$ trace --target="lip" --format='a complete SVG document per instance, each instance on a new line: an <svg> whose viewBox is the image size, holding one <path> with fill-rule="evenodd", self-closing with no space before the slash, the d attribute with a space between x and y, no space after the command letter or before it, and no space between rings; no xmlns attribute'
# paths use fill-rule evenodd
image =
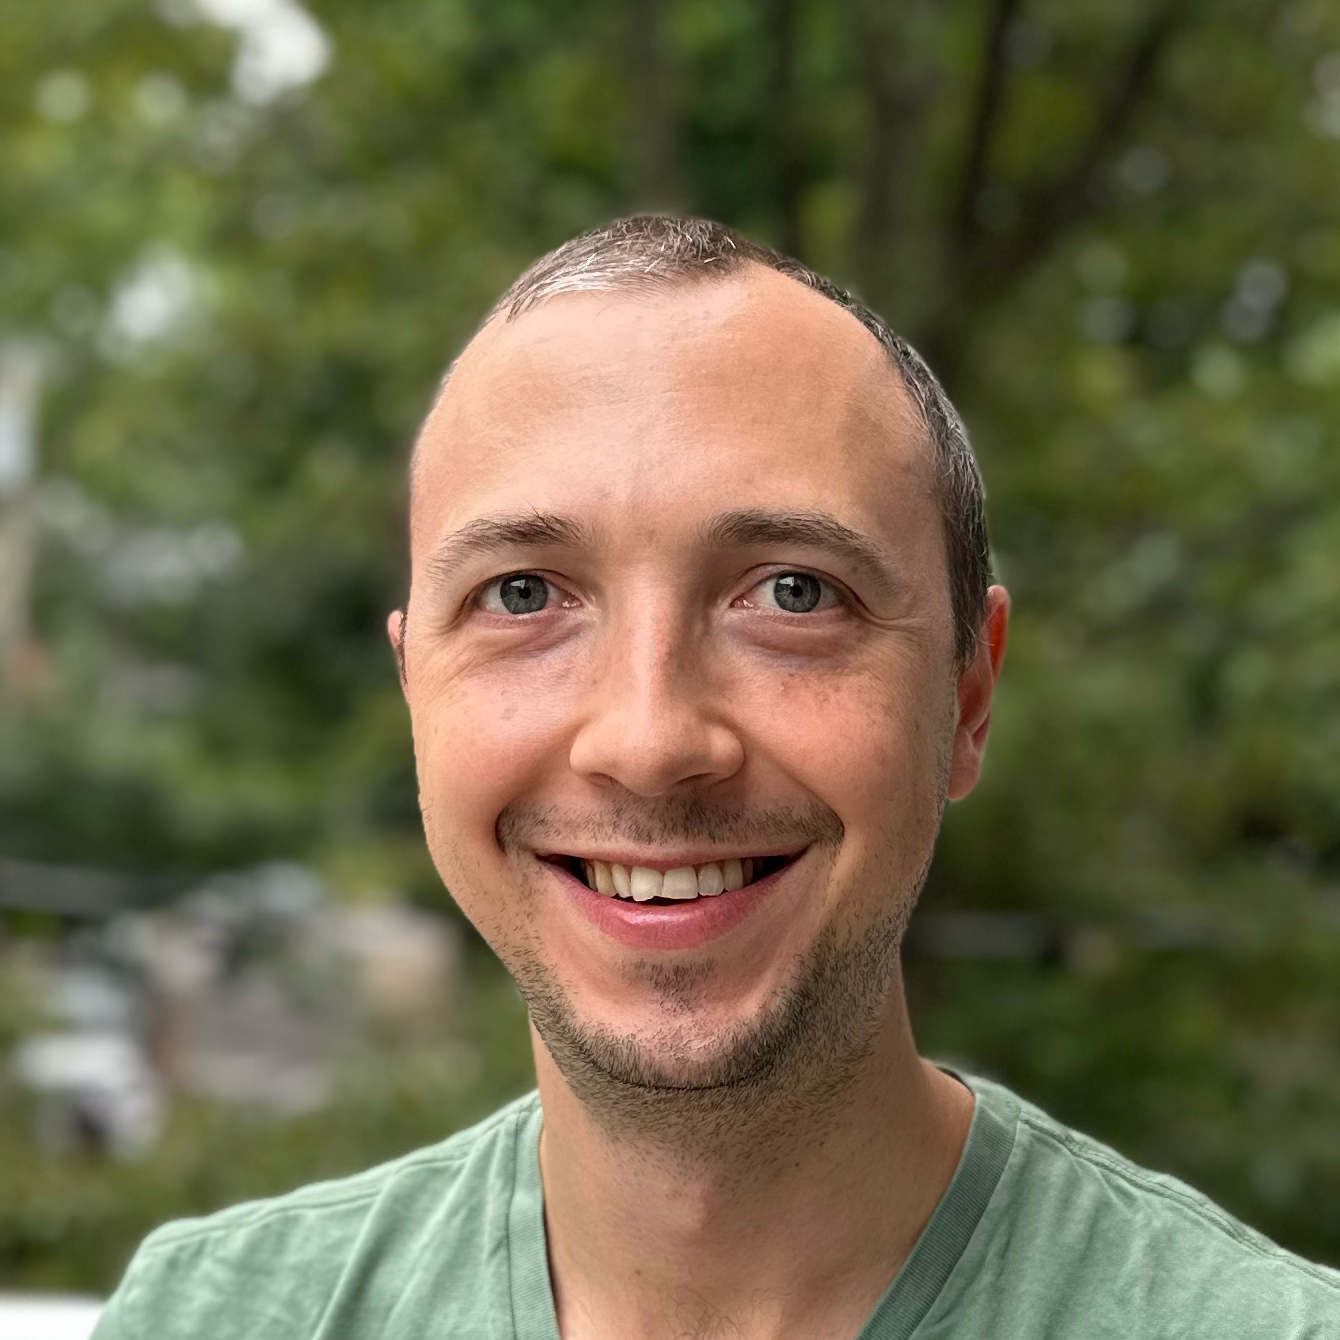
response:
<svg viewBox="0 0 1340 1340"><path fill-rule="evenodd" d="M541 861L581 914L600 931L627 948L643 950L692 950L722 937L748 917L776 889L780 879L799 864L807 848L785 866L740 889L714 897L701 897L676 904L637 903L597 893L561 866ZM657 862L652 868L675 868L674 863Z"/></svg>

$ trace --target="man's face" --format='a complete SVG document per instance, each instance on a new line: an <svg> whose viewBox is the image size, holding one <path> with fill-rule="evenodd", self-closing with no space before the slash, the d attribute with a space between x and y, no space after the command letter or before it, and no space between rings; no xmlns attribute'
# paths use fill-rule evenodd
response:
<svg viewBox="0 0 1340 1340"><path fill-rule="evenodd" d="M930 854L945 798L972 786L980 744L962 715L940 518L932 493L932 462L918 420L877 342L839 307L774 272L752 267L744 277L652 295L582 294L552 298L511 324L495 320L468 349L420 438L411 517L413 576L403 650L427 840L445 885L536 1002L667 1084L729 1077L732 1049L785 1014L821 947L842 949L906 919ZM644 894L667 869L677 893L697 878L704 893L684 900L627 901L597 889L620 877Z"/></svg>

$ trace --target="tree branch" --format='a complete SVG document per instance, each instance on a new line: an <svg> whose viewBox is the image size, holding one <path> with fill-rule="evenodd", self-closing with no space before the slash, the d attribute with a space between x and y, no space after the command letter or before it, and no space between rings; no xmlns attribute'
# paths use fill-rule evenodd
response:
<svg viewBox="0 0 1340 1340"><path fill-rule="evenodd" d="M768 0L768 32L771 59L766 107L767 121L765 132L769 146L773 191L780 221L779 246L784 253L798 257L802 255L800 207L803 182L798 141L799 130L794 107L794 78L796 31L796 0Z"/></svg>
<svg viewBox="0 0 1340 1340"><path fill-rule="evenodd" d="M1095 210L1094 187L1108 156L1126 132L1139 105L1152 85L1157 65L1172 36L1192 8L1192 0L1165 0L1152 11L1130 48L1087 139L1079 146L1066 167L1053 179L1035 188L1023 201L1019 222L999 247L985 247L982 260L990 263L976 269L976 289L985 296L999 292L1046 253L1061 235Z"/></svg>
<svg viewBox="0 0 1340 1340"><path fill-rule="evenodd" d="M950 231L956 242L956 251L965 249L975 228L974 209L984 184L992 145L1004 100L1008 37L1021 7L1021 0L995 0L986 32L978 90L970 133L959 178L960 183L950 215Z"/></svg>
<svg viewBox="0 0 1340 1340"><path fill-rule="evenodd" d="M967 208L966 232L949 234L960 249L947 255L938 309L923 337L922 348L941 379L949 385L956 381L964 358L968 325L978 311L1011 287L1068 232L1098 208L1094 188L1107 158L1124 135L1153 83L1156 67L1175 32L1184 21L1196 0L1160 0L1141 27L1094 119L1091 131L1056 175L1025 192L1017 223L1003 236L983 231L971 214L985 179L990 137L988 129L970 196L961 191L957 208ZM972 164L976 152L970 144L964 163ZM1007 0L999 0L994 18L998 20ZM978 114L986 97L985 79Z"/></svg>
<svg viewBox="0 0 1340 1340"><path fill-rule="evenodd" d="M909 305L899 279L914 174L911 170L933 86L934 73L915 48L918 35L924 48L933 48L925 33L938 19L934 3L906 4L895 14L882 0L855 0L851 9L869 115L869 130L861 182L861 205L855 236L857 268L864 297L883 311Z"/></svg>
<svg viewBox="0 0 1340 1340"><path fill-rule="evenodd" d="M634 104L632 155L632 181L635 209L644 210L675 208L681 204L682 189L679 168L676 128L669 93L664 47L662 0L629 0L626 38Z"/></svg>

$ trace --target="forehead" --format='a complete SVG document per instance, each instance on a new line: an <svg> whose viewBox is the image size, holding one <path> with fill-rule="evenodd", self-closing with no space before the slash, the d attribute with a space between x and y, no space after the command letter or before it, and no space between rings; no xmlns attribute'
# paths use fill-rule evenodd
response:
<svg viewBox="0 0 1340 1340"><path fill-rule="evenodd" d="M549 299L511 323L497 318L468 346L422 432L416 460L412 525L416 546L483 513L530 507L560 510L634 508L649 518L669 504L679 513L741 505L823 507L868 530L907 529L909 510L933 513L931 464L922 424L883 347L856 319L828 299L773 271L753 266L727 281L684 285L653 294L620 292L566 294Z"/></svg>

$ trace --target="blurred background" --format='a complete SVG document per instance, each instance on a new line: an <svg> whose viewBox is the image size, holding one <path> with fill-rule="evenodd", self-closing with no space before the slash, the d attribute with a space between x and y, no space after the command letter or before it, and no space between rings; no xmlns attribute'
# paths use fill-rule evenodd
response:
<svg viewBox="0 0 1340 1340"><path fill-rule="evenodd" d="M1292 1249L1340 1264L1340 8L1325 0L422 0L0 0L0 1290L104 1293L155 1223L365 1166L445 1135L530 1084L523 1011L513 988L451 905L422 849L406 716L381 628L402 590L403 459L437 376L497 295L531 258L588 225L644 207L705 212L799 256L856 290L925 352L966 414L988 485L994 557L1018 612L983 785L952 812L908 948L909 986L922 1049L1003 1081L1143 1163L1183 1176Z"/></svg>

